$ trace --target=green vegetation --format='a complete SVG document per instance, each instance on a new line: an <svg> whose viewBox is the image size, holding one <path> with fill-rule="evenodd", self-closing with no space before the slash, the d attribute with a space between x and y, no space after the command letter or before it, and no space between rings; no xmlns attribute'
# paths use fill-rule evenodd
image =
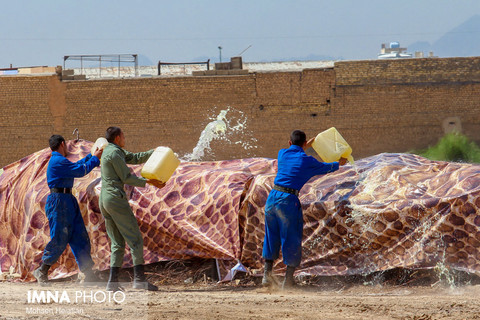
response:
<svg viewBox="0 0 480 320"><path fill-rule="evenodd" d="M480 163L480 147L469 139L468 137L457 132L447 133L444 137L443 136L436 145L424 150L415 153L426 158L433 160L475 163Z"/></svg>

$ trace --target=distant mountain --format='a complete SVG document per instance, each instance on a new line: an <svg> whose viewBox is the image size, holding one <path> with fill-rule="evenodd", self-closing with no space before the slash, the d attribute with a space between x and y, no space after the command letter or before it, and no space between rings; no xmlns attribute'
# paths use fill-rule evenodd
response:
<svg viewBox="0 0 480 320"><path fill-rule="evenodd" d="M426 53L429 51L433 51L435 56L444 57L455 57L480 56L480 43L479 39L480 33L480 15L474 15L466 21L445 34L432 44L425 42L417 42L408 46L408 52L422 51Z"/></svg>
<svg viewBox="0 0 480 320"><path fill-rule="evenodd" d="M436 54L440 56L452 57L455 56L480 56L480 44L479 40L480 32L480 15L474 15L468 20L444 35L433 44L434 49Z"/></svg>
<svg viewBox="0 0 480 320"><path fill-rule="evenodd" d="M426 54L428 54L428 52L433 51L433 47L432 46L429 42L425 41L420 41L422 42L416 42L409 45L408 44L407 50L409 53L413 53L417 51L423 52ZM434 54L437 54L435 51Z"/></svg>

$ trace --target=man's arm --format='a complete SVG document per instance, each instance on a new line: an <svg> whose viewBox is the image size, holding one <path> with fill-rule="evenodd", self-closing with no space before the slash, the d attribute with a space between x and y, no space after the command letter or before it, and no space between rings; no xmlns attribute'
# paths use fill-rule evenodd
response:
<svg viewBox="0 0 480 320"><path fill-rule="evenodd" d="M340 158L339 161L328 163L321 162L310 156L311 160L310 159L312 168L312 172L316 175L324 174L336 171L340 168L339 167L344 165L347 163L347 159L343 158Z"/></svg>
<svg viewBox="0 0 480 320"><path fill-rule="evenodd" d="M93 157L92 156L89 152L89 154L87 156L82 159L78 160L80 161L75 162L80 165L83 164L84 164Z"/></svg>
<svg viewBox="0 0 480 320"><path fill-rule="evenodd" d="M94 168L100 164L100 160L95 156L90 156L88 160L83 159L74 163L65 158L61 162L57 169L62 175L62 176L72 178L82 177L86 175Z"/></svg>
<svg viewBox="0 0 480 320"><path fill-rule="evenodd" d="M152 154L154 152L154 148L150 150L145 152L134 153L124 150L125 154L125 162L128 164L140 164L145 163Z"/></svg>
<svg viewBox="0 0 480 320"><path fill-rule="evenodd" d="M122 183L127 184L132 186L145 187L147 179L133 175L128 167L125 162L119 154L113 154L111 160L112 165L116 173L122 182Z"/></svg>
<svg viewBox="0 0 480 320"><path fill-rule="evenodd" d="M312 171L313 175L317 175L324 174L336 171L339 169L339 162L335 162L327 163L321 162L312 157L309 157L310 161L311 173Z"/></svg>
<svg viewBox="0 0 480 320"><path fill-rule="evenodd" d="M86 157L77 161L76 164L80 165L85 164L94 156L98 159L101 159L101 156L103 152L103 149L97 149L93 155L89 153Z"/></svg>

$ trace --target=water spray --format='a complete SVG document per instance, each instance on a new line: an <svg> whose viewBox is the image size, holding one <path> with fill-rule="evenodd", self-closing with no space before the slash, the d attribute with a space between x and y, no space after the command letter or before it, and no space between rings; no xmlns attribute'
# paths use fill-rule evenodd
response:
<svg viewBox="0 0 480 320"><path fill-rule="evenodd" d="M198 141L192 152L183 156L181 161L202 161L211 150L211 143L215 141L226 141L232 144L239 145L245 150L249 150L257 148L256 144L257 140L246 130L247 124L247 119L244 113L229 107L225 110L221 110L217 116L210 118L212 120L206 126L201 133ZM228 113L229 118L226 117Z"/></svg>

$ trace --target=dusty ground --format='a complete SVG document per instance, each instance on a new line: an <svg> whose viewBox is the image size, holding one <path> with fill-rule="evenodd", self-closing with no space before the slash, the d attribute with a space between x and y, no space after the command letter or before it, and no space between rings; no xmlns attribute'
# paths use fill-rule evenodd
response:
<svg viewBox="0 0 480 320"><path fill-rule="evenodd" d="M55 282L46 287L40 287L35 283L22 283L0 282L0 318L5 319L206 319L373 319L480 319L480 285L470 279L454 286L426 274L417 274L400 277L396 276L369 278L334 278L296 279L301 283L296 289L284 291L279 289L269 289L258 286L259 278L241 276L239 280L224 284L218 284L207 277L208 270L199 268L191 269L173 268L167 269L163 266L163 272L154 269L149 272L152 281L160 285L160 291L148 293L126 286L125 296L110 297L110 301L103 295L104 282L101 287L83 286L71 280ZM28 295L34 291L66 294L71 301L43 303L28 303ZM131 275L125 271L122 278L127 281Z"/></svg>

